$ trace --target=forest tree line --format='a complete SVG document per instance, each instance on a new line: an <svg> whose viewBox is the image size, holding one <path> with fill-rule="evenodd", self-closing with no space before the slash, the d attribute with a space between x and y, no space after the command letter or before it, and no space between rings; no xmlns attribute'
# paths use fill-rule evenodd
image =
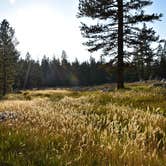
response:
<svg viewBox="0 0 166 166"><path fill-rule="evenodd" d="M18 51L16 49L17 42L13 28L10 25L7 20L3 20L0 26L0 89L2 96L13 89L22 89L38 87L72 86L80 86L95 85L105 83L110 83L116 81L118 90L124 88L124 81L134 81L152 79L160 79L165 78L165 51L166 47L165 40L160 39L153 28L149 28L146 23L150 22L159 21L162 16L162 14L151 13L151 14L146 13L145 8L153 4L153 2L148 0L125 0L127 1L119 0L112 1L98 0L79 0L78 12L77 17L80 18L91 18L93 25L88 25L83 22L81 23L80 30L83 37L88 40L83 44L88 47L88 51L92 52L100 50L102 51L101 57L106 56L110 56L110 61L106 64L102 59L101 62L97 62L92 58L87 62L80 63L76 60L74 63L69 63L66 57L66 53L63 51L61 60L54 58L51 60L46 57L43 58L41 63L38 62L31 59L28 53L26 59L20 59ZM156 49L155 47L157 43L158 47Z"/></svg>
<svg viewBox="0 0 166 166"><path fill-rule="evenodd" d="M16 87L20 89L35 88L53 87L57 87L64 86L62 87L75 86L89 86L98 85L106 83L115 83L117 79L116 78L116 71L117 65L112 61L106 62L102 57L100 61L96 61L92 56L88 61L83 62L79 62L76 58L74 62L68 62L66 51L62 51L61 58L54 58L50 59L44 55L41 62L33 60L28 52L25 59L19 59L17 67L17 74L15 83ZM125 67L124 76L125 82L130 82L152 80L162 80L164 77L166 80L166 41L164 45L159 44L155 51L156 52L151 52L150 57L141 54L140 57L136 54L132 60L133 61L125 62Z"/></svg>
<svg viewBox="0 0 166 166"><path fill-rule="evenodd" d="M57 87L80 86L89 86L116 82L117 78L117 64L116 60L105 61L102 55L100 61L96 62L94 58L90 57L89 61L79 62L76 58L74 62L69 62L66 51L62 51L61 58L56 58L54 57L51 59L44 55L41 61L33 60L28 52L25 59L22 58L16 48L18 42L15 37L15 33L13 29L7 20L3 20L0 25L0 93L3 95L13 90L25 89L38 88ZM140 81L152 79L156 79L160 80L166 77L166 41L161 39L157 36L155 31L151 28L148 28L145 23L142 28L137 35L139 42L135 46L128 56L128 59L124 63L124 81L129 82Z"/></svg>

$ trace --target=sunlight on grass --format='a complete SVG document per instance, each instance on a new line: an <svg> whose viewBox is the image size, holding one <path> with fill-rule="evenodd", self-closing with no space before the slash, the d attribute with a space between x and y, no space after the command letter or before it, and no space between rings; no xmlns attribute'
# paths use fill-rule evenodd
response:
<svg viewBox="0 0 166 166"><path fill-rule="evenodd" d="M108 165L115 166L119 165L138 166L142 165L163 166L166 162L166 119L165 115L166 111L166 90L158 88L148 88L144 87L139 89L134 86L129 90L122 91L102 92L98 91L90 92L78 92L63 90L57 90L32 91L24 92L19 96L18 94L9 99L0 101L0 112L15 113L14 116L0 121L0 165L12 165L16 166L29 165L46 165L50 166L59 165L95 165L103 166ZM24 93L30 97L28 101Z"/></svg>

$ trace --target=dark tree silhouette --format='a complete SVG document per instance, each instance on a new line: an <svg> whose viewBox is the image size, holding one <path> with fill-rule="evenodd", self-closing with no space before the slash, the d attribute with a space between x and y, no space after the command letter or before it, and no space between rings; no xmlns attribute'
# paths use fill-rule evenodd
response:
<svg viewBox="0 0 166 166"><path fill-rule="evenodd" d="M165 40L163 48L161 44L159 44L159 45L157 53L158 59L158 73L157 73L159 78L161 79L165 78L166 80L166 42Z"/></svg>
<svg viewBox="0 0 166 166"><path fill-rule="evenodd" d="M1 24L0 25L0 90L2 90L2 94L3 96L6 95L7 92L12 90L12 88L14 81L16 72L16 65L19 55L19 54L15 47L18 43L14 35L15 35L13 28L12 28L7 20L3 20Z"/></svg>
<svg viewBox="0 0 166 166"><path fill-rule="evenodd" d="M162 15L152 14L145 14L144 7L151 5L153 1L147 0L124 0L126 1L120 0L79 0L79 7L78 18L86 17L90 17L98 22L94 25L88 26L84 23L82 23L81 30L83 37L84 37L90 40L84 44L88 46L90 52L96 51L101 49L104 55L112 55L117 61L117 89L124 88L124 80L123 76L124 70L124 57L125 53L124 51L124 47L129 47L135 43L135 39L136 33L139 28L135 26L142 22L147 22L159 19Z"/></svg>
<svg viewBox="0 0 166 166"><path fill-rule="evenodd" d="M137 45L135 45L134 55L133 62L136 64L137 70L139 77L140 80L150 79L152 72L151 73L152 68L151 67L154 60L155 52L154 53L154 48L151 46L153 42L157 42L159 40L159 36L157 36L155 30L154 32L153 28L148 28L145 23L143 26L143 27L138 34L137 38Z"/></svg>

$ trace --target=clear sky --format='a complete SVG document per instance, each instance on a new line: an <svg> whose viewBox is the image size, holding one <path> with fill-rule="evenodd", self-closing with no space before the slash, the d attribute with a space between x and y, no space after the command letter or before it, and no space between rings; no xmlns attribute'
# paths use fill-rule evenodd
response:
<svg viewBox="0 0 166 166"><path fill-rule="evenodd" d="M79 28L80 22L76 17L78 5L78 0L1 0L0 11L0 21L6 18L10 23L15 30L17 39L20 43L17 47L21 54L23 58L28 50L34 59L41 59L44 54L50 57L55 56L61 55L62 50L66 51L69 59L72 61L77 57L81 61L89 59L90 53L87 52L85 46L82 46L83 39L81 36ZM164 17L162 18L162 22L157 22L153 25L151 24L157 31L161 37L166 39L166 0L154 0L154 4L150 7L148 9L149 12L159 12L164 14Z"/></svg>

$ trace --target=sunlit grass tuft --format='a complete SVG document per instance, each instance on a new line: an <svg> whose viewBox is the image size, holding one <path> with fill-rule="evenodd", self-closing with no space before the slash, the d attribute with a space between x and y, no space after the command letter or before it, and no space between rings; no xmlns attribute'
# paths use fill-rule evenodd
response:
<svg viewBox="0 0 166 166"><path fill-rule="evenodd" d="M0 122L0 165L11 165L18 166L27 165L34 166L38 165L42 166L67 165L88 165L103 166L107 165L116 166L122 165L135 166L145 165L156 166L163 166L166 162L166 89L147 87L138 87L134 86L129 89L131 90L106 92L97 91L91 92L76 92L68 90L57 91L55 90L33 91L22 92L22 94L12 95L7 96L8 99L0 101L0 112L11 112L16 114L15 118L5 119Z"/></svg>

